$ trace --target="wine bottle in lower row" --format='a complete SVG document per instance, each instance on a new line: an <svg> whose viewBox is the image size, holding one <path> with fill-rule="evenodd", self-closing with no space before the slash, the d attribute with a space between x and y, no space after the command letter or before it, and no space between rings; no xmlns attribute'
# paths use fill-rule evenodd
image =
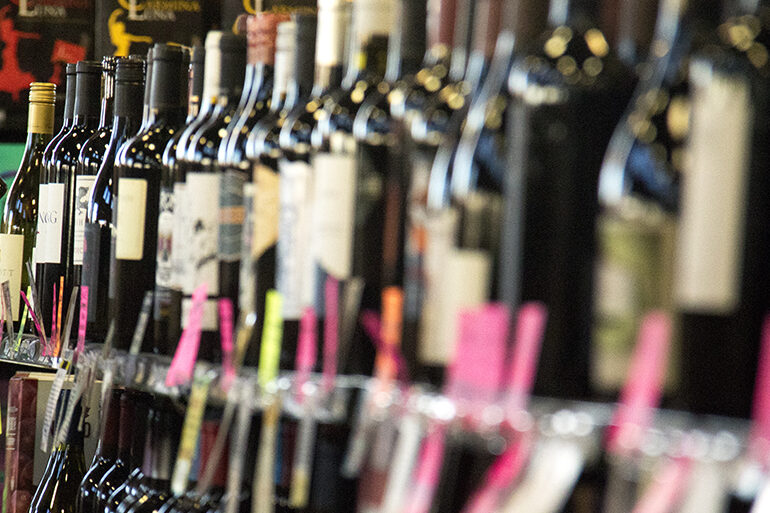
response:
<svg viewBox="0 0 770 513"><path fill-rule="evenodd" d="M13 316L16 323L14 332L18 332L22 308L19 291L26 291L31 279L27 273L26 263L31 261L32 269L36 268L34 254L38 208L38 198L40 175L43 168L43 155L53 132L55 95L56 88L55 84L34 82L30 86L28 128L27 140L19 169L9 191L5 206L0 234L0 272L10 283ZM24 326L27 333L32 333L33 327L31 322Z"/></svg>
<svg viewBox="0 0 770 513"><path fill-rule="evenodd" d="M80 485L77 510L80 513L91 513L96 511L99 487L102 478L124 454L120 454L121 450L125 453L125 445L119 444L118 437L121 414L121 390L113 390L108 410L104 418L104 423L101 427L101 433L92 464L86 473Z"/></svg>

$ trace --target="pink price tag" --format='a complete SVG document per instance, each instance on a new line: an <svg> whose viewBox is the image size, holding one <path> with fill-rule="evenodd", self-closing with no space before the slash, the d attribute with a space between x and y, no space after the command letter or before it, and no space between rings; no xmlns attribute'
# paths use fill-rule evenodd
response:
<svg viewBox="0 0 770 513"><path fill-rule="evenodd" d="M762 331L760 353L759 355L752 412L752 424L749 447L753 458L765 465L770 465L768 454L770 453L770 314L765 317Z"/></svg>
<svg viewBox="0 0 770 513"><path fill-rule="evenodd" d="M682 457L670 460L654 479L635 506L631 513L666 513L673 511L687 489L689 479L693 465L690 459Z"/></svg>
<svg viewBox="0 0 770 513"><path fill-rule="evenodd" d="M459 313L458 328L458 339L453 359L448 370L446 393L450 398L462 402L467 402L474 410L496 401L503 381L503 364L506 354L506 344L510 316L507 306L500 304L489 304L479 309L466 310Z"/></svg>
<svg viewBox="0 0 770 513"><path fill-rule="evenodd" d="M664 312L654 311L647 314L642 321L627 380L621 393L620 402L607 431L607 449L613 452L624 451L624 447L634 447L639 443L638 439L650 425L656 408L660 401L669 352L671 325L669 318Z"/></svg>
<svg viewBox="0 0 770 513"><path fill-rule="evenodd" d="M337 366L339 339L339 281L331 276L326 279L324 292L325 312L323 358L323 379L324 389L328 391L333 385L337 372Z"/></svg>
<svg viewBox="0 0 770 513"><path fill-rule="evenodd" d="M317 356L317 339L316 335L317 325L317 320L315 312L312 308L306 306L301 317L295 366L297 370L298 389L301 389L302 385L307 382L316 362Z"/></svg>
<svg viewBox="0 0 770 513"><path fill-rule="evenodd" d="M510 443L509 447L497 458L487 473L482 486L471 498L464 509L464 513L486 513L496 511L505 493L517 479L529 460L532 446L530 436L523 436Z"/></svg>
<svg viewBox="0 0 770 513"><path fill-rule="evenodd" d="M50 355L54 356L55 349L59 335L58 331L57 318L57 287L55 282L53 285L53 298L54 298L52 306L52 327L51 348L50 346L51 351Z"/></svg>
<svg viewBox="0 0 770 513"><path fill-rule="evenodd" d="M218 303L219 314L220 318L220 335L224 376L223 388L227 391L234 380L236 375L233 359L233 352L234 348L233 337L233 317L234 317L232 300L228 298L221 298Z"/></svg>
<svg viewBox="0 0 770 513"><path fill-rule="evenodd" d="M407 501L404 513L426 513L430 511L435 493L439 480L443 462L446 433L444 426L437 426L425 439L416 467L415 482Z"/></svg>
<svg viewBox="0 0 770 513"><path fill-rule="evenodd" d="M88 303L88 299L89 291L88 286L80 286L80 306L79 317L78 338L76 352L79 356L84 351L85 345L85 340L87 325Z"/></svg>
<svg viewBox="0 0 770 513"><path fill-rule="evenodd" d="M367 336L371 339L375 346L376 352L380 354L387 354L395 363L398 380L403 382L407 381L405 360L401 352L399 347L386 345L382 338L382 323L380 317L375 311L370 310L366 310L361 313L359 321Z"/></svg>
<svg viewBox="0 0 770 513"><path fill-rule="evenodd" d="M166 377L166 386L171 387L190 382L192 378L200 342L203 310L207 297L207 285L204 283L195 290L192 296L192 303L188 319L187 325L182 334Z"/></svg>
<svg viewBox="0 0 770 513"><path fill-rule="evenodd" d="M546 306L538 302L531 302L523 305L518 312L513 351L508 374L508 388L505 403L510 414L515 412L526 409L528 401L534 382L548 315Z"/></svg>

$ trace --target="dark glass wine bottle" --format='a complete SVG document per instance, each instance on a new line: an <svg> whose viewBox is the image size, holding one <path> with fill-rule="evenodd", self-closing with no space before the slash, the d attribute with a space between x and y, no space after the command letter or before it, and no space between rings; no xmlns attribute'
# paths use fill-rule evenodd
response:
<svg viewBox="0 0 770 513"><path fill-rule="evenodd" d="M100 482L105 475L116 463L120 457L119 448L124 449L125 447L118 443L118 437L121 413L121 391L116 389L112 393L112 397L101 428L101 432L93 461L80 484L77 509L78 513L92 513L97 511L97 504Z"/></svg>
<svg viewBox="0 0 770 513"><path fill-rule="evenodd" d="M332 0L319 3L315 48L315 79L309 94L303 90L304 97L296 106L289 110L280 132L278 142L282 155L279 163L301 162L310 163L312 156L312 134L317 124L320 111L326 98L341 87L344 69L343 65L347 28L350 23L350 3L343 0ZM265 189L264 185L270 183L271 174L259 173L260 166L258 165L254 192L255 202L260 205L261 209L270 208L269 200L278 201L278 193L271 196L262 196ZM260 278L257 276L257 286L260 290L257 298L257 329L261 333L261 314L264 310L264 297L267 287L260 284ZM320 319L318 325L319 334L323 329L323 318L324 306L319 294L314 294L313 302ZM310 63L302 64L298 60L295 74L298 78L305 74ZM271 251L275 251L275 240L271 240ZM264 244L257 244L256 248L263 252ZM261 236L257 233L254 237L258 241ZM309 54L298 58L309 59ZM252 358L256 358L257 346ZM277 226L273 232L277 235Z"/></svg>
<svg viewBox="0 0 770 513"><path fill-rule="evenodd" d="M46 147L43 155L39 189L38 194L38 214L36 239L35 244L35 274L37 289L37 297L41 298L44 266L47 255L45 243L47 239L47 229L51 220L48 207L48 170L53 152L59 142L71 129L74 118L74 109L76 86L76 63L66 64L66 91L63 122L61 129L51 140ZM39 216L43 213L43 219ZM50 336L50 331L46 332Z"/></svg>
<svg viewBox="0 0 770 513"><path fill-rule="evenodd" d="M141 421L137 422L134 417L138 418L137 414L141 413L142 409L134 404L135 395L130 392L118 394L117 401L113 397L113 402L118 412L118 422L112 426L114 432L109 436L117 436L117 445L112 464L106 469L97 482L95 495L92 500L93 511L103 511L106 501L115 490L127 480L130 471L133 430L140 431L143 426Z"/></svg>
<svg viewBox="0 0 770 513"><path fill-rule="evenodd" d="M137 133L141 122L140 116L144 83L144 61L137 58L122 58L117 61L115 76L115 99L111 137L88 200L88 207L84 229L84 254L81 284L89 288L87 334L93 340L103 340L107 331L110 308L108 290L110 270L111 234L114 228L112 215L114 206L114 165L118 151L122 144Z"/></svg>
<svg viewBox="0 0 770 513"><path fill-rule="evenodd" d="M681 338L681 404L694 412L747 417L750 413L763 321L770 305L770 285L767 268L770 257L770 228L763 220L770 216L770 182L765 172L770 158L767 150L770 65L766 54L770 41L769 3L762 0L751 2L726 1L717 44L706 46L690 60L688 77L691 94L690 127L684 171L682 176L674 274L674 293Z"/></svg>
<svg viewBox="0 0 770 513"><path fill-rule="evenodd" d="M149 435L151 422L154 412L151 408L151 397L145 394L130 392L127 400L131 404L126 406L125 415L123 411L123 403L121 403L121 414L126 422L120 422L119 433L119 455L123 465L118 467L114 466L109 472L114 472L107 483L109 473L100 481L98 498L97 511L108 513L116 513L118 507L128 495L135 495L143 477L142 467L146 442ZM129 450L124 450L127 445Z"/></svg>
<svg viewBox="0 0 770 513"><path fill-rule="evenodd" d="M84 434L80 427L80 418L82 414L82 408L79 401L74 409L72 420L66 438L61 445L61 454L59 462L54 471L53 478L47 482L47 488L41 492L41 499L33 513L75 513L80 484L83 478L85 471L84 451L83 450Z"/></svg>
<svg viewBox="0 0 770 513"><path fill-rule="evenodd" d="M100 167L103 162L112 135L115 85L115 69L116 59L112 57L104 57L102 61L102 80L100 125L98 129L82 146L76 169L75 184L75 195L73 239L71 242L73 250L73 267L72 274L75 286L82 282L82 270L84 255L84 230L87 216L89 200Z"/></svg>
<svg viewBox="0 0 770 513"><path fill-rule="evenodd" d="M158 226L158 241L157 246L155 300L153 317L154 321L154 337L157 344L170 340L178 340L181 334L181 290L177 285L175 280L173 251L174 247L174 225L176 202L174 187L177 180L176 151L184 132L180 130L171 138L163 152L162 161ZM203 88L205 49L200 46L194 46L192 53L189 74L189 94L187 116L185 123L188 127L195 122L199 113Z"/></svg>
<svg viewBox="0 0 770 513"><path fill-rule="evenodd" d="M243 86L246 56L246 38L219 32L210 32L206 41L207 61L216 61L216 54L220 56L220 84L217 101L209 118L194 134L187 146L184 159L178 161L180 179L185 183L185 205L180 214L186 218L186 234L183 238L185 271L182 275L182 327L186 325L193 291L206 282L208 299L204 307L199 358L209 361L220 361L221 355L218 332L217 300L230 284L223 282L220 273L220 261L240 254L240 231L232 226L241 224L243 216L242 191L245 178L242 173L220 173L217 167L218 150L228 126L236 113ZM238 232L237 240L232 239L231 232ZM237 293L237 272L235 287Z"/></svg>
<svg viewBox="0 0 770 513"><path fill-rule="evenodd" d="M342 87L326 99L314 136L314 144L317 148L312 167L307 166L307 181L312 177L317 185L312 209L306 216L314 234L312 259L308 264L301 261L308 258L302 251L291 254L291 246L300 247L283 233L291 234L290 226L281 226L279 240L279 262L289 262L290 258L298 261L285 268L293 273L279 273L279 289L284 288L285 333L298 333L298 320L305 301L315 299L314 286L326 282L326 276L332 276L341 282L341 305L351 306L340 310L340 359L342 372L370 373L373 354L372 345L357 328L360 309L371 308L378 310L381 280L382 224L377 224L382 212L371 196L381 190L382 185L375 176L359 174L366 158L354 137L353 126L356 116L367 97L375 93L385 74L389 38L396 20L395 0L371 0L353 4L353 46ZM306 278L296 272L306 267L315 268L317 275ZM303 179L302 169L295 162L292 167L295 181ZM307 298L297 294L306 288L310 291ZM286 207L297 209L301 207L287 203ZM283 217L285 208L282 202L281 213Z"/></svg>
<svg viewBox="0 0 770 513"><path fill-rule="evenodd" d="M539 38L529 54L516 61L509 77L509 89L514 99L507 124L508 158L504 182L505 212L504 225L508 235L519 226L521 235L509 243L502 242L499 276L521 276L521 301L539 300L547 305L549 317L537 376L536 391L547 395L576 397L588 394L595 244L595 221L598 208L597 185L602 159L612 133L627 103L634 85L633 73L617 59L605 37L595 24L597 2L592 0L575 0L568 2L552 2L549 14L549 29ZM516 263L509 252L517 249L522 257L520 270L503 267Z"/></svg>
<svg viewBox="0 0 770 513"><path fill-rule="evenodd" d="M170 479L176 457L177 448L181 434L182 420L180 415L169 399L164 398L158 401L158 406L148 447L151 452L144 457L144 479L145 487L130 506L125 502L118 507L118 513L150 513L158 510L170 497Z"/></svg>
<svg viewBox="0 0 770 513"><path fill-rule="evenodd" d="M353 131L360 147L359 153L366 161L370 167L356 179L370 180L381 185L378 191L371 190L369 200L376 205L371 211L378 213L381 231L371 233L369 240L381 248L381 254L376 257L382 287L403 287L403 252L407 182L406 154L407 150L400 124L392 112L392 107L400 108L402 101L400 96L409 84L414 82L426 52L426 30L427 2L423 0L400 0L398 17L404 22L396 26L390 38L386 71L384 79L368 97L360 109L354 122Z"/></svg>
<svg viewBox="0 0 770 513"><path fill-rule="evenodd" d="M645 313L652 309L662 309L673 313L673 282L676 222L681 178L684 168L689 122L690 91L688 80L688 68L691 56L715 40L721 9L720 0L697 2L675 1L661 3L653 47L663 49L648 64L649 74L641 80L623 118L614 133L607 151L599 178L599 198L602 209L597 224L597 243L596 288L594 308L593 346L591 354L591 383L595 394L614 396L624 379L639 324ZM667 376L668 390L675 390L678 381L676 360L680 357L676 336Z"/></svg>
<svg viewBox="0 0 770 513"><path fill-rule="evenodd" d="M115 165L115 205L113 216L115 227L115 248L110 260L114 260L114 270L109 277L114 286L115 348L128 349L146 292L154 290L157 249L157 232L163 150L175 133L183 128L187 110L189 53L177 46L157 44L153 47L153 68L148 126L127 142ZM145 330L142 351L166 354L170 351L161 341L155 341L152 330Z"/></svg>
<svg viewBox="0 0 770 513"><path fill-rule="evenodd" d="M61 297L62 309L67 309L72 287L77 284L72 281L74 268L72 246L74 221L76 164L83 145L98 130L100 109L100 84L102 68L100 62L88 61L79 61L76 68L76 90L73 125L69 132L60 140L53 151L47 172L47 210L44 215L39 215L39 220L47 224L45 228L45 257L41 283L41 310L47 334L52 334L50 313ZM54 287L58 293L54 298ZM62 312L62 323L65 316Z"/></svg>
<svg viewBox="0 0 770 513"><path fill-rule="evenodd" d="M29 512L34 512L39 506L43 498L43 491L50 499L50 493L51 487L48 485L55 476L56 471L59 467L63 453L61 444L58 444L53 447L43 474L30 502ZM69 399L70 390L64 389L62 392L56 405L56 412L54 418L56 419L60 418L62 410L66 405Z"/></svg>
<svg viewBox="0 0 770 513"><path fill-rule="evenodd" d="M25 148L18 171L11 186L6 200L0 232L0 267L4 276L10 281L12 306L15 324L15 332L18 333L20 317L22 309L19 291L27 291L30 281L26 268L26 263L31 262L33 271L36 265L35 256L36 229L38 210L38 197L40 178L43 167L43 155L53 133L55 94L56 88L55 84L33 82L30 86L29 101L28 133ZM26 333L31 333L34 328L31 322L25 326Z"/></svg>

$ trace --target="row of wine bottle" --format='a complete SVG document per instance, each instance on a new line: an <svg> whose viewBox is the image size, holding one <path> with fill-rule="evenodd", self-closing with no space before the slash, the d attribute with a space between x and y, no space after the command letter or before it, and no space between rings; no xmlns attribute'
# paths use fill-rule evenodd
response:
<svg viewBox="0 0 770 513"><path fill-rule="evenodd" d="M261 13L240 21L240 34L210 31L203 49L156 44L147 55L68 65L64 126L52 139L52 85L33 84L30 95L30 133L23 163L9 193L0 240L2 267L10 275L15 320L24 315L18 295L31 281L21 263L34 261L33 312L55 347L62 347L62 322L74 285L88 290L87 337L100 342L113 327L115 348L129 348L146 293L153 292L152 325L143 335L141 351L171 355L190 316L193 292L204 284L208 298L201 314L200 358L217 362L222 356L217 300L230 300L240 327L250 326L246 364L256 365L265 320L282 319L281 368L293 367L303 311L314 310L320 339L333 337L340 372L371 374L377 345L400 347L412 379L440 384L456 338L457 312L497 300L515 309L522 301L542 301L550 311L536 390L547 395L584 397L590 394L592 373L611 388L627 362L624 344L644 311L663 306L677 315L681 358L673 400L695 411L748 415L762 317L770 305L770 234L767 165L768 5L764 0L662 0L648 59L633 37L621 37L618 53L596 25L598 0L552 0L548 13L540 0L319 0L317 13ZM620 16L634 19L635 1Z"/></svg>

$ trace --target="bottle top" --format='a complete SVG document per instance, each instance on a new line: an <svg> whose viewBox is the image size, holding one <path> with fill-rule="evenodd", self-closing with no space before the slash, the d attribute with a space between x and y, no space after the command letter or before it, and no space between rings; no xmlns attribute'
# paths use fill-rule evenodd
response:
<svg viewBox="0 0 770 513"><path fill-rule="evenodd" d="M429 46L432 48L437 45L441 45L451 49L453 38L455 16L456 0L429 0L427 7L427 29L429 40Z"/></svg>
<svg viewBox="0 0 770 513"><path fill-rule="evenodd" d="M353 46L359 45L364 46L373 36L378 35L389 36L396 18L396 10L394 6L394 0L359 0L353 3L353 31L355 38Z"/></svg>
<svg viewBox="0 0 770 513"><path fill-rule="evenodd" d="M116 81L121 82L136 82L144 80L145 66L144 58L133 56L129 56L131 57L119 59L116 66Z"/></svg>
<svg viewBox="0 0 770 513"><path fill-rule="evenodd" d="M345 43L347 28L349 21L349 0L319 0L318 4L316 50L316 65L326 67L340 66L344 58Z"/></svg>
<svg viewBox="0 0 770 513"><path fill-rule="evenodd" d="M76 73L87 73L100 74L103 69L101 63L97 61L84 61L86 60L77 62L76 67Z"/></svg>
<svg viewBox="0 0 770 513"><path fill-rule="evenodd" d="M261 12L254 16L249 16L247 20L248 60L248 64L255 64L260 63L272 66L275 62L275 56L277 32L277 28L280 23L290 20L289 14L281 13Z"/></svg>
<svg viewBox="0 0 770 513"><path fill-rule="evenodd" d="M101 78L102 68L101 63L94 61L78 61L76 69L77 78L74 111L75 117L98 117L100 112L101 86Z"/></svg>
<svg viewBox="0 0 770 513"><path fill-rule="evenodd" d="M56 90L56 84L43 82L33 82L30 84L29 103L38 103L54 105L55 104Z"/></svg>
<svg viewBox="0 0 770 513"><path fill-rule="evenodd" d="M151 109L168 109L181 108L186 109L188 88L187 83L189 60L189 54L180 46L161 43L153 45L153 65L150 89L150 103Z"/></svg>
<svg viewBox="0 0 770 513"><path fill-rule="evenodd" d="M65 67L65 74L68 75L74 75L76 72L76 67L77 67L76 63L67 63Z"/></svg>
<svg viewBox="0 0 770 513"><path fill-rule="evenodd" d="M273 95L273 104L277 106L279 102L278 100L287 90L293 71L296 37L296 24L292 21L286 21L278 25L276 42L275 63L275 75Z"/></svg>

